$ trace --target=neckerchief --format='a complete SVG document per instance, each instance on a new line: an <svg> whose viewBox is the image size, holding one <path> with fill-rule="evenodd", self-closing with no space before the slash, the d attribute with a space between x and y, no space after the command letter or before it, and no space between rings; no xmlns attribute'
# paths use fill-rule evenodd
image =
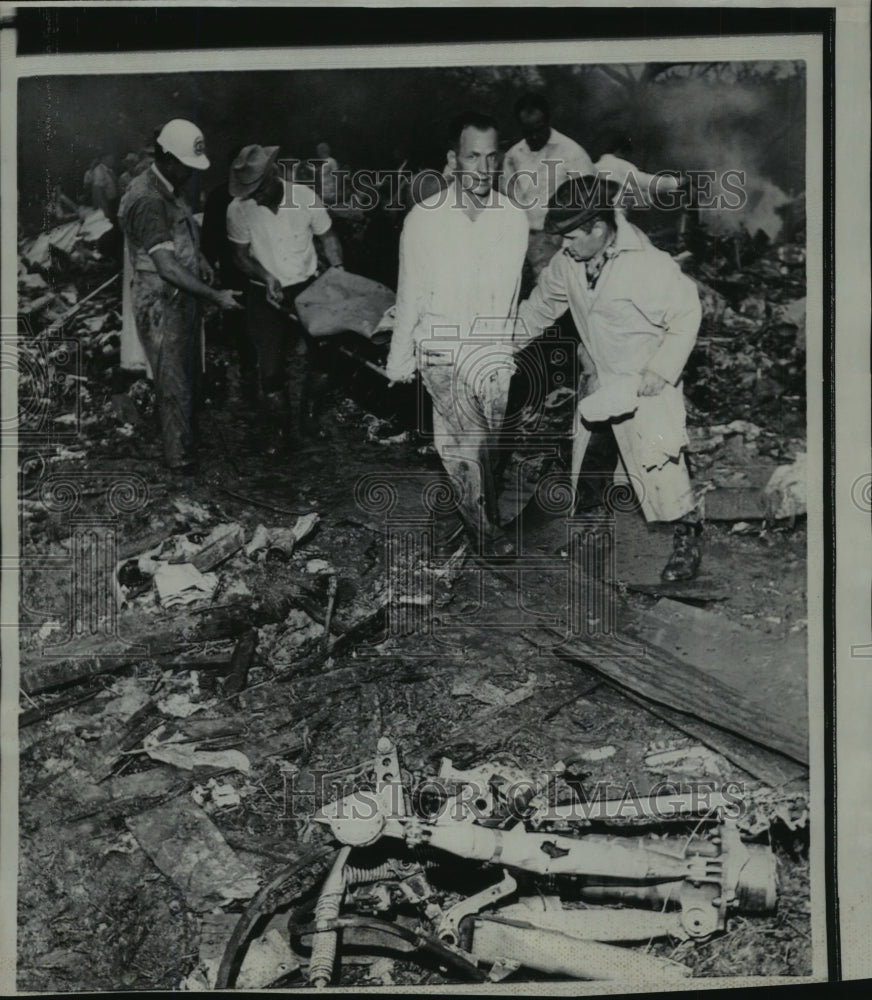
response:
<svg viewBox="0 0 872 1000"><path fill-rule="evenodd" d="M617 252L614 248L616 233L613 233L611 239L608 244L603 247L601 251L589 260L585 262L585 267L589 289L593 290L606 262L616 256Z"/></svg>

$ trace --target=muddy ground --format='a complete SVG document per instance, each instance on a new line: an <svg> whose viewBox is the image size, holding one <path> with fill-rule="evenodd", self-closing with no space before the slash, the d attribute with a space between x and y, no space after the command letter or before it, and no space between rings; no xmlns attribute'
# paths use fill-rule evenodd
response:
<svg viewBox="0 0 872 1000"><path fill-rule="evenodd" d="M86 485L76 515L112 515L119 551L130 558L173 534L206 535L216 524L239 523L248 542L259 526L290 529L301 515L317 512L320 523L289 555L235 552L216 568L220 583L212 599L185 611L186 620L220 622L242 606L250 619L220 634L132 657L95 676L22 697L18 987L33 991L179 988L202 959L205 914L131 834L131 818L194 793L243 866L265 881L329 837L309 818L320 796L294 795L314 774L358 766L374 753L380 735L392 737L409 772L432 775L446 756L461 770L493 760L535 776L570 758L584 787L604 782L644 794L660 780L742 784L745 836L774 845L779 879L776 913L731 917L725 932L703 942L655 942L648 951L686 963L696 976L805 975L811 972L806 772L787 760L780 781L767 780L669 722L597 671L595 663L553 649L566 622L564 521L532 498L521 520L525 551L541 559L535 572L491 567L461 550L447 567L409 551L387 562L388 516L414 508L440 471L424 426L416 425L415 399L388 391L380 377L327 348L310 440L303 451L276 457L263 453L268 433L240 393L234 355L218 341L210 348L200 473L171 479L162 467L149 386L90 355L82 418L60 447L22 449L22 647L24 657L65 636L70 585L71 513L46 506L38 486L47 476L70 472ZM804 289L783 282L766 300L745 282L731 303L718 291L722 319L705 329L688 375L693 470L697 482L709 483L714 513L704 535L703 583L685 600L755 636L791 641L805 634L807 585L805 517L765 516L757 495L775 466L791 463L804 448L801 336L779 311ZM646 526L637 510L617 514L614 589L627 609L652 610L671 536ZM250 768L200 763L187 769L153 759L142 746L147 733L182 731L199 721L201 750L243 752ZM398 985L457 981L443 971L407 963L356 959L342 962L340 982ZM149 585L133 583L117 618L120 637L162 635L183 612L162 609ZM240 692L228 694L230 659L248 629L254 629L254 653ZM108 498L113 481L138 475L147 490L124 510ZM331 575L338 582L329 635L324 635ZM390 512L380 502L388 483L397 488L397 506ZM599 472L609 470L609 442L599 441ZM774 251L753 265L786 268ZM226 805L208 791L210 778L224 787ZM560 448L550 467L539 463L536 474L561 468ZM687 837L694 823L659 832ZM536 483L518 485L528 500ZM224 910L241 912L242 896ZM561 778L551 794L568 794ZM535 430L524 441L535 453Z"/></svg>

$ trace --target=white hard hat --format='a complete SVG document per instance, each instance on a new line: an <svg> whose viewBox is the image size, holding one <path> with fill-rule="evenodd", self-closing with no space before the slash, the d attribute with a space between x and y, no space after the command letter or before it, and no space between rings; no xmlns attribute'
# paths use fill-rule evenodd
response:
<svg viewBox="0 0 872 1000"><path fill-rule="evenodd" d="M171 120L164 125L156 140L163 150L175 156L179 161L187 166L195 169L204 170L210 166L210 162L205 154L205 141L201 130L193 123L187 120L178 118Z"/></svg>

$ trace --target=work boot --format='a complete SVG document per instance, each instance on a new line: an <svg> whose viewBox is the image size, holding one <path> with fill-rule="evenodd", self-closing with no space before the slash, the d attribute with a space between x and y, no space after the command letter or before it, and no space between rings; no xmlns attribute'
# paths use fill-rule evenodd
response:
<svg viewBox="0 0 872 1000"><path fill-rule="evenodd" d="M666 565L661 573L661 579L666 582L674 582L694 579L697 575L701 560L701 553L699 540L702 530L702 523L680 521L675 524L673 542L673 551Z"/></svg>

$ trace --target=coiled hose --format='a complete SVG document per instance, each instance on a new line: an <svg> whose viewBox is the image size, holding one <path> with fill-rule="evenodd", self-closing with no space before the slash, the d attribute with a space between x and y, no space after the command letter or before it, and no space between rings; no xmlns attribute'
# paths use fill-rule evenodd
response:
<svg viewBox="0 0 872 1000"><path fill-rule="evenodd" d="M332 848L321 848L310 853L284 870L274 879L260 890L247 906L227 943L217 975L215 988L219 990L229 988L235 978L234 968L237 963L239 953L257 921L267 912L273 912L300 892L296 887L290 894L282 893L282 888L301 872L322 869L330 860L329 855L334 855L331 872L339 862L339 853ZM391 863L387 861L373 867L345 865L344 886L360 885L393 878L396 873ZM335 949L336 941L334 936L333 957L330 963L330 975L335 961ZM418 859L426 868L432 865L432 861Z"/></svg>
<svg viewBox="0 0 872 1000"><path fill-rule="evenodd" d="M347 860L352 848L347 846L341 849L325 881L315 907L314 918L315 931L312 938L308 978L310 983L320 990L330 982L335 964L338 936L337 930L324 928L324 924L335 921L339 916L346 889L351 886L367 884L397 878L397 872L390 860L371 867L348 865Z"/></svg>
<svg viewBox="0 0 872 1000"><path fill-rule="evenodd" d="M308 977L310 983L318 989L322 989L329 983L332 976L336 956L338 935L336 930L319 929L326 923L336 919L339 915L346 887L346 862L351 850L351 846L344 846L339 852L331 870L324 883L315 910L315 932L312 937L311 954Z"/></svg>

